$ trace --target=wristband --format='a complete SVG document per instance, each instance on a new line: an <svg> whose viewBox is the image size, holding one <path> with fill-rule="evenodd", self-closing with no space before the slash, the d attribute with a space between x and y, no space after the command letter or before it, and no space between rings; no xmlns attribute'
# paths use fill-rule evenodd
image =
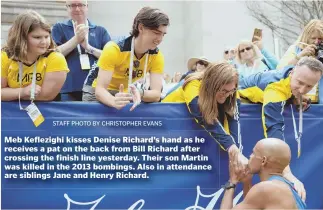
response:
<svg viewBox="0 0 323 210"><path fill-rule="evenodd" d="M141 98L144 96L144 84L142 84L138 87L139 86L136 86L138 91L139 91Z"/></svg>
<svg viewBox="0 0 323 210"><path fill-rule="evenodd" d="M86 52L93 55L94 54L94 50L91 46L89 50L86 50Z"/></svg>
<svg viewBox="0 0 323 210"><path fill-rule="evenodd" d="M142 85L141 90L142 88L142 93L141 98L143 98L145 90L144 87L144 85Z"/></svg>

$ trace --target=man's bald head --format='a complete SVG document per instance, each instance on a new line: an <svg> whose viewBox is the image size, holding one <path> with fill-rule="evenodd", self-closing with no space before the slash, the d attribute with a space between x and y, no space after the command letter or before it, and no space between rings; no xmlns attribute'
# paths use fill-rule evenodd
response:
<svg viewBox="0 0 323 210"><path fill-rule="evenodd" d="M273 138L268 138L258 141L253 150L253 154L250 159L249 164L249 166L253 173L257 173L261 170L261 166L275 171L277 173L281 173L285 168L285 167L289 165L291 158L291 152L288 144L283 141L279 139Z"/></svg>

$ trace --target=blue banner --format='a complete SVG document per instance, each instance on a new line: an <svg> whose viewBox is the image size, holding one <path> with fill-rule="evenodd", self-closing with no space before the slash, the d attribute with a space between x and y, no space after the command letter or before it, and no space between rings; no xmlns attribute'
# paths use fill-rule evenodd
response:
<svg viewBox="0 0 323 210"><path fill-rule="evenodd" d="M85 103L73 102L67 103L53 102L36 104L46 120L37 129L25 111L19 110L18 103L10 103L2 102L2 162L2 209L146 209L211 209L218 208L221 202L222 186L228 179L228 157L200 126L195 123L184 104L142 104L131 113L129 105L122 110L111 109L98 103ZM302 156L297 159L297 144L294 138L294 131L291 115L291 107L287 106L284 113L286 125L285 130L285 137L292 150L292 171L304 184L307 191L307 207L315 209L323 208L323 189L321 184L323 157L323 105L313 105L304 115L304 133L302 139ZM253 147L257 141L263 138L263 132L261 124L261 105L244 105L240 109L241 116L242 136L245 156L249 157ZM241 195L241 185L236 191L237 200ZM296 116L298 125L298 115L294 109Z"/></svg>

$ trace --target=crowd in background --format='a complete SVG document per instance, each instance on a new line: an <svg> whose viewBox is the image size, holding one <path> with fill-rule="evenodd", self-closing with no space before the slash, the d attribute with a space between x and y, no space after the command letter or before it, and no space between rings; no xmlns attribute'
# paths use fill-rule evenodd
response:
<svg viewBox="0 0 323 210"><path fill-rule="evenodd" d="M95 92L96 80L99 70L98 61L104 47L108 42L113 41L120 44L125 38L121 36L112 41L108 31L103 27L97 25L88 18L88 6L87 1L67 1L66 5L68 14L71 19L56 23L51 30L46 22L41 16L30 18L30 21L38 21L42 28L47 24L46 29L50 34L51 41L48 49L53 50L52 46L57 45L56 50L63 54L67 63L68 74L61 76L65 81L61 84L56 84L55 87L50 86L49 90L54 90L49 97L39 98L36 100L77 101L96 101ZM312 20L305 28L293 45L291 45L280 61L263 46L262 37L261 33L254 34L252 41L247 40L243 40L234 46L228 47L223 50L223 59L234 65L238 71L240 80L255 73L281 69L288 65L295 65L300 58L306 56L317 56L317 47L322 39L322 20ZM163 73L162 80L162 88L161 99L178 87L183 84L185 77L199 69L202 66L206 67L211 61L202 56L200 57L192 57L187 64L187 68L183 63L183 69L176 69L172 74ZM20 31L13 26L9 32L7 44L3 49L14 51L9 47L18 47L18 42L14 43L13 35ZM323 86L323 82L320 82L320 86L313 89L310 96L313 102L318 102L320 92L323 96L323 91L319 91L319 87ZM13 100L17 99L16 95L8 99L2 98L2 100ZM25 27L32 27L31 23L24 23ZM27 83L31 81L29 77L24 77ZM12 58L19 60L18 56L13 55ZM25 62L30 70L28 61ZM39 92L45 93L46 88L44 85L45 90ZM17 71L14 76L18 77ZM145 80L148 81L147 74ZM47 73L50 75L55 73ZM26 86L22 83L22 87ZM21 91L24 93L29 91Z"/></svg>
<svg viewBox="0 0 323 210"><path fill-rule="evenodd" d="M318 102L320 97L323 101L323 83L321 78L323 73L323 20L311 20L305 27L297 40L286 52L282 59L278 60L263 45L261 34L255 34L252 41L244 40L233 47L229 47L223 50L223 59L217 62L211 61L202 56L190 58L183 68L176 71L171 75L164 73L164 55L158 47L167 33L170 22L168 15L156 8L145 7L140 10L134 19L130 35L116 40L111 40L109 33L105 28L97 25L87 17L88 2L80 0L65 1L70 19L56 24L51 28L44 18L35 11L29 11L18 15L9 31L7 43L2 49L1 101L25 100L38 101L98 101L107 106L121 109L132 102L131 112L142 102L168 102L186 103L188 110L194 118L229 155L230 160L246 168L248 159L240 152L242 148L239 117L240 98L252 103L263 103L262 117L265 137L273 137L284 140L284 120L282 113L285 103L290 102L302 107L305 111L311 102ZM283 176L295 184L295 188L301 197L305 199L303 183L295 177L288 166L284 170Z"/></svg>

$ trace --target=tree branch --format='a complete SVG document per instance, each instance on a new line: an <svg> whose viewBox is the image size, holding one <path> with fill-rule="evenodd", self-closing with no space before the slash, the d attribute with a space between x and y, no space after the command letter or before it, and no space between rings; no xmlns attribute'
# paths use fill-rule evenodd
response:
<svg viewBox="0 0 323 210"><path fill-rule="evenodd" d="M315 11L316 15L315 19L316 18L322 17L322 15L320 13L319 6L320 2L318 0L317 2L315 1L312 2L313 10ZM323 2L321 2L321 7L322 5L321 11L322 13L323 6Z"/></svg>
<svg viewBox="0 0 323 210"><path fill-rule="evenodd" d="M304 27L311 19L323 19L323 1L319 0L310 1L303 0L299 1L274 1L257 2L253 1L245 2L250 15L255 19L273 31L273 34L280 38L284 43L291 44L290 42L295 40L299 35L299 33Z"/></svg>
<svg viewBox="0 0 323 210"><path fill-rule="evenodd" d="M294 11L294 9L290 7L287 1L281 1L281 3L283 6L284 7L285 7L296 16L292 16L288 14L290 13L286 12L283 14L286 15L288 18L289 16L291 20L296 21L302 24L303 23L302 19L299 18L299 14L298 13Z"/></svg>

